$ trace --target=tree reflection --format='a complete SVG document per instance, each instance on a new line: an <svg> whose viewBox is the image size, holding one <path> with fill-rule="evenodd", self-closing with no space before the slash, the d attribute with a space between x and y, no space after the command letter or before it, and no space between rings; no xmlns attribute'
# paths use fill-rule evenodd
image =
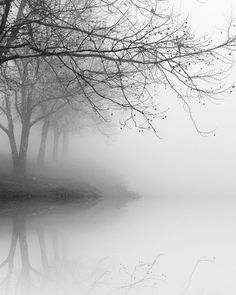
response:
<svg viewBox="0 0 236 295"><path fill-rule="evenodd" d="M38 240L40 248L41 259L43 268L46 274L48 272L49 268L49 264L47 252L45 237L45 229L43 225L36 225L36 231L38 238Z"/></svg>
<svg viewBox="0 0 236 295"><path fill-rule="evenodd" d="M2 210L1 219L4 215L10 225L8 235L9 242L5 256L0 259L0 294L7 295L32 295L47 294L54 295L85 294L89 295L98 294L128 293L136 292L138 286L148 283L153 284L158 278L153 277L148 264L138 264L130 273L128 269L115 265L112 257L106 255L105 259L99 251L101 246L97 242L96 231L92 241L90 234L94 234L94 228L111 219L110 214L113 213L112 218L120 211L125 199L134 199L133 194L121 189L116 192L117 196L124 196L114 206L112 198L92 208L88 205L60 203L46 201L41 203L30 199L24 202L20 200L10 206L6 206L5 211ZM95 250L97 256L90 255Z"/></svg>
<svg viewBox="0 0 236 295"><path fill-rule="evenodd" d="M30 281L30 271L33 269L30 264L26 230L26 219L24 214L18 214L12 218L12 230L10 246L9 252L7 258L0 264L1 268L7 265L8 267L7 273L5 278L1 283L6 285L6 294L9 294L13 275L15 257L16 255L17 244L19 244L21 267L20 273L16 283L27 295Z"/></svg>
<svg viewBox="0 0 236 295"><path fill-rule="evenodd" d="M6 294L31 294L31 292L36 292L43 280L44 281L53 283L52 275L61 264L61 259L65 263L66 255L65 257L66 240L61 238L57 228L56 228L54 223L51 225L47 223L47 230L50 237L52 238L46 242L46 234L45 225L38 219L33 219L32 215L25 211L19 211L15 216L11 216L12 227L11 228L11 235L9 247L9 251L7 256L0 265L1 269L7 268L4 274L4 277L1 282L1 288L6 290L2 291ZM27 232L27 225L29 219L37 238L33 243L36 243L32 249L32 254L29 250L29 238ZM39 256L37 268L33 267L29 257ZM49 261L49 250L50 246L52 250L52 262ZM64 241L62 245L60 245L60 241ZM62 249L62 254L60 253L59 249ZM49 243L51 239L51 246Z"/></svg>
<svg viewBox="0 0 236 295"><path fill-rule="evenodd" d="M6 276L2 283L2 284L5 283L6 285L6 294L8 294L10 284L13 270L14 264L14 258L16 250L17 242L19 235L19 226L18 217L16 216L13 220L12 234L11 237L10 248L9 253L6 259L2 262L0 266L1 268L5 266L6 265L8 265L8 268Z"/></svg>
<svg viewBox="0 0 236 295"><path fill-rule="evenodd" d="M74 233L69 230L72 226L72 220L77 223L78 219L71 219L72 214L66 214L58 216L57 214L45 215L35 215L35 212L28 210L18 210L14 216L10 216L11 226L11 232L9 236L9 247L5 259L3 259L0 265L0 294L9 295L37 295L41 294L60 295L78 294L96 295L100 294L105 295L115 294L120 295L127 294L131 295L148 294L153 295L160 287L168 290L168 280L166 274L162 272L159 263L163 256L162 254L157 255L153 261L148 263L139 260L137 264L133 266L124 264L119 264L117 270L112 257L107 256L96 261L92 264L86 265L81 264L75 259L68 255L70 243L74 250L76 244L72 245ZM190 289L194 288L193 283L193 279L197 275L196 271L202 264L214 262L214 259L205 258L198 259L184 287L183 294L188 293ZM83 254L80 248L78 252L80 258Z"/></svg>

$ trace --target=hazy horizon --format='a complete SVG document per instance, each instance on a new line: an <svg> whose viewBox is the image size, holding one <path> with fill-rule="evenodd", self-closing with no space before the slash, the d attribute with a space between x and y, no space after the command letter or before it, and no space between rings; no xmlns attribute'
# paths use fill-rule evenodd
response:
<svg viewBox="0 0 236 295"><path fill-rule="evenodd" d="M124 194L124 201L121 207L119 202L110 204L102 201L86 210L68 211L50 216L25 216L23 230L29 238L29 254L35 269L40 269L40 274L33 270L35 285L40 281L41 285L29 294L68 295L108 295L112 294L123 295L147 295L223 295L236 293L235 279L236 271L236 150L236 105L235 92L225 94L222 100L210 102L206 100L206 105L196 103L192 105L193 115L199 129L208 133L205 137L198 133L188 114L184 109L182 101L173 93L162 89L159 94L164 109L169 108L164 119L160 117L154 124L161 140L151 131L138 132L136 128L120 130L117 123L119 116L114 118L114 134L108 137L92 131L86 132L71 132L70 137L69 155L61 166L54 165L52 158L52 136L50 132L46 157L46 164L66 177L72 176L73 180L79 183L82 179L92 186L104 189L107 198L122 199L119 194ZM189 20L196 34L209 33L225 25L226 16L235 10L233 0L221 1L205 0L179 0L174 2L176 7L189 16ZM0 216L0 265L8 255L14 217ZM39 226L44 226L50 266L47 279L41 278L42 259L37 235L34 230ZM31 132L28 157L32 168L35 164L39 146L40 123ZM6 135L0 134L0 159L9 155L9 145ZM16 269L13 276L16 284L21 267L19 249L17 249ZM60 258L57 265L53 237L58 241ZM227 83L235 83L235 63ZM152 271L145 277L145 271L155 260L160 255ZM0 267L0 283L4 281L6 268ZM127 201L125 197L132 196L132 191L140 197L132 201ZM68 241L67 256L64 260L63 250ZM4 283L0 288L0 293L4 291ZM135 280L134 269L138 272ZM55 231L60 238L54 236ZM126 273L127 268L132 275ZM11 290L8 295L14 295ZM19 131L16 127L17 136Z"/></svg>

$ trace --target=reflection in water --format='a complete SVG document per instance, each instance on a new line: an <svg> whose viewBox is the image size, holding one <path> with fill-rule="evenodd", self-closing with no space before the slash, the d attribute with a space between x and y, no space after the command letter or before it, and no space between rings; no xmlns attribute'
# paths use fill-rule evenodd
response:
<svg viewBox="0 0 236 295"><path fill-rule="evenodd" d="M8 294L10 288L13 275L14 265L14 261L16 252L17 244L19 244L21 263L21 269L17 283L23 291L26 294L30 285L30 271L34 271L34 270L30 263L29 256L29 252L27 239L26 228L26 219L24 214L18 214L12 218L12 232L11 237L10 248L9 253L6 259L2 262L1 267L7 266L8 268L6 276L3 282L6 286L6 294Z"/></svg>
<svg viewBox="0 0 236 295"><path fill-rule="evenodd" d="M5 266L8 267L5 279L2 281L2 285L5 285L5 293L8 294L14 290L12 289L16 289L15 292L20 289L20 293L24 294L28 294L31 289L32 282L31 281L31 273L34 273L40 276L44 274L33 268L30 262L29 253L29 249L27 235L27 228L26 226L27 216L25 212L21 211L12 217L12 230L10 244L9 249L9 253L6 258L1 264L1 269ZM42 227L37 227L36 229L39 241L43 269L45 273L48 271L49 264L48 263L46 246L44 234L44 231ZM15 275L16 273L14 269L14 262L16 259L17 245L19 246L20 256L21 269L18 275L17 279Z"/></svg>
<svg viewBox="0 0 236 295"><path fill-rule="evenodd" d="M59 230L61 225L57 216L34 216L35 212L20 210L12 216L8 216L7 222L11 222L10 232L11 236L9 241L8 252L7 256L0 265L1 271L1 294L35 294L42 292L42 287L46 285L49 289L50 285L55 288L57 283L56 277L56 273L69 266L69 260L67 265L68 236L63 235L63 230Z"/></svg>
<svg viewBox="0 0 236 295"><path fill-rule="evenodd" d="M163 274L154 276L153 272L161 255L157 256L149 265L139 260L133 268L120 264L115 265L113 257L104 254L98 255L100 248L91 241L90 245L90 249L86 249L86 244L89 240L83 241L88 227L80 226L82 220L86 223L92 216L81 211L69 209L69 212L49 214L43 214L36 212L34 206L34 210L26 209L19 210L15 213L2 218L2 229L1 236L5 237L6 243L1 252L0 277L1 281L0 290L0 294L12 295L15 294L22 295L51 294L85 294L89 295L98 294L122 294L133 293L138 294L137 287L145 284L145 290L149 287L154 285L159 281L165 281ZM94 225L90 226L92 232Z"/></svg>
<svg viewBox="0 0 236 295"><path fill-rule="evenodd" d="M207 235L209 223L204 219L205 228L201 225L190 224L187 220L194 220L193 212L189 219L181 213L184 224L179 215L175 218L168 205L168 210L174 222L164 223L165 218L170 220L166 210L158 204L159 209L153 204L145 207L141 201L133 203L121 214L112 214L112 209L108 214L107 207L103 208L102 202L87 210L64 206L62 210L55 210L50 213L28 207L1 218L0 273L0 294L17 295L37 295L41 294L52 295L141 295L145 294L152 295L212 295L227 294L223 291L235 290L234 284L235 262L234 256L230 256L231 251L223 245L214 241L222 240L220 236ZM190 245L191 234L194 236L193 245ZM194 206L194 213L198 207ZM224 249L220 252L221 245ZM132 214L128 211L132 208ZM194 229L191 233L189 228ZM213 257L216 253L217 259ZM135 218L130 217L136 214Z"/></svg>

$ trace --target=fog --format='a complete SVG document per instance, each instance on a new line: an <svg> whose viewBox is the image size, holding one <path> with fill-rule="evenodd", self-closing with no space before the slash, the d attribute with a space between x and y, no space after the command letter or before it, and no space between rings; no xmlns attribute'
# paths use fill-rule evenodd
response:
<svg viewBox="0 0 236 295"><path fill-rule="evenodd" d="M20 204L17 212L9 210L1 215L0 230L0 294L18 295L55 294L93 294L100 295L117 294L206 295L236 294L235 278L236 272L236 184L235 180L236 162L236 123L235 112L236 108L235 93L227 95L222 101L212 104L194 106L194 117L200 129L204 131L215 130L206 136L199 135L182 104L173 94L163 91L163 101L170 109L165 120L161 118L155 122L158 134L163 139L158 139L152 131L140 133L135 129L125 129L121 131L115 126L113 135L106 137L92 131L71 134L68 158L58 165L52 164L52 136L49 134L49 146L47 150L45 174L71 179L75 182L88 184L100 193L102 198L88 206L72 205L65 205L62 211L60 206L46 212L39 206L26 208ZM195 28L211 30L216 20L220 18L223 25L224 17L219 17L227 12L231 4L229 0L225 5L207 1L181 1L177 4L189 14ZM37 127L32 130L29 146L29 171L34 176L35 157L38 151L40 129ZM2 163L9 157L9 146L6 136L0 135L0 146ZM202 23L198 25L200 14ZM6 169L3 163L1 171Z"/></svg>
<svg viewBox="0 0 236 295"><path fill-rule="evenodd" d="M168 118L158 123L161 134L165 139L159 140L151 133L140 134L134 130L124 130L107 139L98 135L87 135L75 136L71 139L70 150L71 157L66 165L66 173L79 181L83 179L107 194L105 200L85 210L79 208L72 211L67 207L63 213L36 217L26 214L26 228L31 264L35 270L31 272L32 286L27 290L23 288L22 283L18 283L21 271L20 253L16 252L14 268L10 289L12 293L17 289L18 294L64 294L110 294L114 293L151 294L223 294L235 292L234 278L236 257L235 252L236 241L235 236L236 225L235 208L235 149L234 114L235 102L230 97L219 105L210 107L206 110L208 121L202 115L198 117L199 122L204 121L206 128L219 126L214 134L202 138L195 130L186 113L177 102L168 114ZM11 238L13 217L6 217L1 222L1 256L2 262L7 257ZM120 198L119 194L114 194L114 188L117 182L128 190L139 194L139 198L117 207L116 202L109 204L108 198ZM43 273L42 260L36 228L45 228L45 240L49 264L49 272ZM2 292L6 289L7 264L1 268ZM159 257L150 273L146 274L147 269ZM133 272L137 273L131 278L125 271ZM32 159L34 149L34 138L31 143ZM52 245L55 238L59 246ZM37 138L37 131L32 136ZM60 236L57 240L54 233Z"/></svg>

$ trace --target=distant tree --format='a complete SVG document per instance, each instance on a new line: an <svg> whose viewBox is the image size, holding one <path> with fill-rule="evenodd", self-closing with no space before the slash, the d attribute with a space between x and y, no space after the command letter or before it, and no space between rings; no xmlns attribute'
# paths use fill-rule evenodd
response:
<svg viewBox="0 0 236 295"><path fill-rule="evenodd" d="M45 160L46 146L48 134L49 129L50 125L50 117L45 117L43 121L43 123L40 138L40 143L39 150L37 158L37 164L39 165L43 165ZM43 108L42 109L43 114L45 112Z"/></svg>
<svg viewBox="0 0 236 295"><path fill-rule="evenodd" d="M42 120L47 118L59 110L68 103L68 99L74 97L69 91L64 89L62 82L57 80L57 78L44 62L39 59L28 59L26 60L18 60L6 65L2 66L1 70L0 97L0 108L5 122L0 123L0 128L7 134L11 149L13 164L13 171L15 175L23 176L26 172L26 162L30 131L33 126ZM15 123L19 123L21 129L20 142L18 146L15 134ZM44 111L42 114L42 108Z"/></svg>
<svg viewBox="0 0 236 295"><path fill-rule="evenodd" d="M103 135L106 133L102 131L107 128L111 129L111 122L108 117L103 114L102 118L95 112L93 112L88 104L75 101L71 104L67 105L52 116L50 120L50 126L52 127L53 135L53 147L52 156L53 162L57 162L60 159L64 160L69 158L70 154L69 155L70 134L78 134L82 132L82 131L87 132L90 130L94 131L98 131ZM59 147L61 141L61 153Z"/></svg>
<svg viewBox="0 0 236 295"><path fill-rule="evenodd" d="M75 132L78 130L80 123L81 125L82 117L83 113L78 111L79 110L76 111L70 108L70 106L66 106L68 107L66 108L60 112L54 115L53 122L54 143L53 146L53 161L57 163L59 157L64 160L67 158L68 160L69 153L68 155L69 149L69 135L71 132ZM60 137L62 139L61 146L62 144L61 154L59 154L59 141Z"/></svg>

